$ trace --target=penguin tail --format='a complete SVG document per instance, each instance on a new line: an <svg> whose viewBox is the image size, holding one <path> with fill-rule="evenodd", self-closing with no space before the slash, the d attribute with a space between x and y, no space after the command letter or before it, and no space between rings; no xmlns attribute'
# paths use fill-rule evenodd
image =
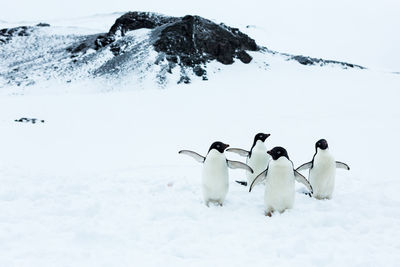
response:
<svg viewBox="0 0 400 267"><path fill-rule="evenodd" d="M237 183L244 186L247 186L247 182L245 181L238 181L236 180Z"/></svg>

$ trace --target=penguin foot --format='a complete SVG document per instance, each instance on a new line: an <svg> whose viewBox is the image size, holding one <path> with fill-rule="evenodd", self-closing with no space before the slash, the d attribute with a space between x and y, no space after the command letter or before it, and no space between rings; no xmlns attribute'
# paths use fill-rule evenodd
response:
<svg viewBox="0 0 400 267"><path fill-rule="evenodd" d="M269 211L265 213L265 216L272 217L272 213L273 212Z"/></svg>
<svg viewBox="0 0 400 267"><path fill-rule="evenodd" d="M236 180L237 183L244 186L247 186L247 182L245 181L238 181Z"/></svg>
<svg viewBox="0 0 400 267"><path fill-rule="evenodd" d="M210 207L210 203L214 204L212 205L214 206L218 206L222 207L223 206L223 202L222 202L215 200L207 200L209 201L205 201L205 205L208 207Z"/></svg>

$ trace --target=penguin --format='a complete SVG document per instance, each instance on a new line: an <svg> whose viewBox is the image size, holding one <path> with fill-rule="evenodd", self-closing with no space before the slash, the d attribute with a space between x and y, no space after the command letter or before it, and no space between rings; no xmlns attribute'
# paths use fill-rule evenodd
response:
<svg viewBox="0 0 400 267"><path fill-rule="evenodd" d="M256 177L250 186L249 191L250 192L256 184L265 179L265 191L264 195L265 211L267 216L271 217L272 213L276 211L280 213L284 212L286 209L290 209L293 207L295 198L295 180L303 184L312 194L313 188L306 178L294 169L292 161L289 158L287 151L282 147L274 147L273 149L267 152L272 158L268 165L268 167Z"/></svg>
<svg viewBox="0 0 400 267"><path fill-rule="evenodd" d="M226 151L239 154L241 156L247 157L246 164L250 166L253 169L254 173L246 172L247 182L243 181L236 181L236 182L245 186L250 185L253 181L256 176L266 169L271 158L269 154L267 153L267 149L265 145L265 141L271 134L259 133L255 135L252 147L251 147L250 151L238 148L230 148Z"/></svg>
<svg viewBox="0 0 400 267"><path fill-rule="evenodd" d="M229 187L229 182L228 167L234 169L243 169L252 173L254 172L249 166L243 163L226 159L224 152L229 145L218 141L211 145L207 154L205 157L195 152L188 150L182 150L177 153L190 156L200 163L203 163L202 178L202 191L204 202L208 207L211 202L216 203L222 206L225 200Z"/></svg>
<svg viewBox="0 0 400 267"><path fill-rule="evenodd" d="M313 196L317 199L331 199L334 189L335 184L335 180L336 168L350 170L350 168L347 164L342 162L336 161L332 155L329 150L327 141L325 139L321 139L315 143L315 153L313 157L312 161L303 164L296 169L296 171L300 171L304 170L309 169L309 180L314 190Z"/></svg>

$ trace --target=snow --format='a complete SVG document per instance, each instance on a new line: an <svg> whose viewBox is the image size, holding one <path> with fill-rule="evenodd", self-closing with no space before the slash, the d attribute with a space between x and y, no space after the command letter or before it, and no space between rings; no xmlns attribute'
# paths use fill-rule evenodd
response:
<svg viewBox="0 0 400 267"><path fill-rule="evenodd" d="M65 82L58 79L28 87L0 87L0 266L189 266L382 266L397 266L400 259L400 182L397 169L400 128L400 110L398 106L400 75L378 71L379 67L368 70L342 69L336 66L303 66L293 61L285 61L282 57L252 53L254 60L249 66L238 62L229 66L214 63L208 66L209 81L195 80L189 85L171 83L163 90L147 82L138 87L135 82L113 85L97 81ZM337 170L336 187L332 200L319 201L302 194L303 186L297 183L294 209L270 218L264 217L264 188L260 185L251 193L233 181L246 179L242 170L230 170L230 187L224 207L206 207L202 200L200 183L201 165L189 158L178 155L179 149L190 149L205 155L212 141L221 140L235 147L250 148L254 135L259 132L272 133L266 143L269 148L279 145L286 148L296 167L312 158L315 141L325 137L335 158L350 165L351 171ZM86 17L87 28L79 23L64 25L60 22L56 27L74 26L85 32L107 29L98 17ZM276 50L286 51L278 47L287 36L279 33L255 15L256 26L248 29L254 32L264 29L275 32ZM240 16L227 18L222 14L221 21L253 24ZM44 119L45 123L20 123L13 121L22 117ZM370 46L366 45L354 58L360 57L371 63L374 56L363 54ZM308 46L289 39L285 46L300 50ZM358 64L364 63L345 57L344 50L337 49L338 59ZM324 57L318 45L314 45L313 56ZM350 54L360 47L344 42ZM109 24L119 13L104 17L104 24ZM245 160L228 152L228 159ZM389 66L392 59L384 58L382 65Z"/></svg>
<svg viewBox="0 0 400 267"><path fill-rule="evenodd" d="M105 92L106 88L92 88L93 91L63 93L70 85L58 86L59 94L50 94L36 85L37 93L18 96L3 95L0 101L0 126L2 130L0 161L0 231L1 249L0 262L2 266L114 266L128 265L157 266L164 263L169 266L242 265L262 266L269 265L290 266L297 264L312 266L397 266L400 259L399 222L400 218L397 169L397 157L400 111L397 106L400 76L366 70L343 70L339 68L306 67L292 62L282 62L266 70L255 64L247 65L240 63L225 67L206 82L196 81L190 85L171 86L166 89L131 90L126 88L105 93L93 93L97 90ZM312 158L315 141L323 137L327 139L336 158L349 164L352 171L338 170L334 198L329 201L318 201L301 194L302 186L298 184L294 209L268 219L263 214L263 187L258 185L251 194L233 180L246 178L241 170L230 170L230 190L224 207L206 207L202 201L200 185L201 165L176 153L181 149L192 149L204 155L213 141L220 140L237 147L249 148L254 134L260 131L270 132L267 146L283 145L287 150L296 167ZM43 124L18 123L13 120L24 116L45 119ZM242 159L228 153L229 159Z"/></svg>

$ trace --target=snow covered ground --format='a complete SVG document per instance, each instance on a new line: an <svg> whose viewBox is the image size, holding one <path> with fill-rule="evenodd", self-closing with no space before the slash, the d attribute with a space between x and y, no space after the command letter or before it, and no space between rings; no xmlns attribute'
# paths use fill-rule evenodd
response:
<svg viewBox="0 0 400 267"><path fill-rule="evenodd" d="M400 111L398 103L400 76L366 70L343 70L339 68L306 67L294 62L283 62L266 71L256 64L246 65L240 63L229 66L206 82L196 81L190 85L173 86L166 89L131 90L127 88L105 93L107 88L91 88L102 92L64 93L69 87L57 87L58 94L50 94L38 85L33 87L39 93L20 96L3 95L0 99L0 234L0 266L204 266L209 265L228 266L291 266L300 264L307 266L397 266L400 259L400 202L397 152L400 146ZM208 208L202 203L200 185L201 166L191 159L176 154L179 149L192 149L204 155L213 141L220 140L235 146L248 148L255 133L261 131L272 133L267 146L283 145L296 166L311 159L316 139L326 138L336 158L350 164L351 171L338 170L336 190L332 201L317 201L297 192L295 208L285 213L268 218L263 215L263 188L259 185L251 194L233 180L245 178L241 170L230 170L231 183L225 206ZM31 117L46 120L37 124L13 122L20 117ZM240 159L229 153L228 158Z"/></svg>
<svg viewBox="0 0 400 267"><path fill-rule="evenodd" d="M241 16L241 5L232 9L236 15L228 17L217 10L206 10L206 6L192 8L195 13L244 27L254 18L256 26L247 29L251 37L276 50L347 61L372 67L370 70L346 70L336 67L305 66L273 57L268 58L267 65L256 55L253 63L246 65L239 62L229 66L214 64L208 81L195 80L189 85L171 85L162 90L146 83L138 90L135 84L124 83L119 86L87 81L68 84L56 81L24 88L0 87L0 266L75 266L294 266L398 266L400 259L400 184L397 153L400 148L400 109L398 105L400 76L375 69L393 69L393 63L399 54L381 64L364 64L375 61L379 54L371 50L369 59L364 52L372 47L379 47L378 42L350 45L355 40L343 38L339 46L331 42L326 48L324 38L300 38L306 26L315 23L312 17L296 22L296 18L304 18L304 14L294 8L283 14L275 5L265 11L245 6L256 13ZM350 164L351 171L337 170L335 197L328 201L317 201L300 193L303 187L298 184L294 209L268 219L263 213L263 186L257 186L251 194L233 180L246 177L242 170L230 170L230 190L224 207L206 207L202 201L200 185L201 164L176 153L181 149L191 149L205 155L212 141L220 140L236 147L250 148L254 133L261 132L272 133L267 142L268 147L283 146L296 166L310 160L314 152L314 143L321 138L326 138L336 159ZM107 31L120 12L104 16L84 17L78 20L49 20L52 25L90 32ZM184 15L186 11L169 4L156 10L171 15ZM44 123L22 123L13 121L22 117L43 119ZM363 22L355 19L343 36L349 36ZM363 25L362 40L369 40L375 35L364 33L369 27ZM395 46L391 34L389 38L382 41L384 47ZM381 48L387 59L394 50ZM229 159L244 160L232 154L226 154ZM384 22L393 19L394 7ZM315 12L314 20L326 14ZM7 20L4 27L17 26ZM320 29L326 36L333 32ZM286 16L295 16L285 24ZM303 11L314 1L307 1ZM296 30L290 21L300 25Z"/></svg>

